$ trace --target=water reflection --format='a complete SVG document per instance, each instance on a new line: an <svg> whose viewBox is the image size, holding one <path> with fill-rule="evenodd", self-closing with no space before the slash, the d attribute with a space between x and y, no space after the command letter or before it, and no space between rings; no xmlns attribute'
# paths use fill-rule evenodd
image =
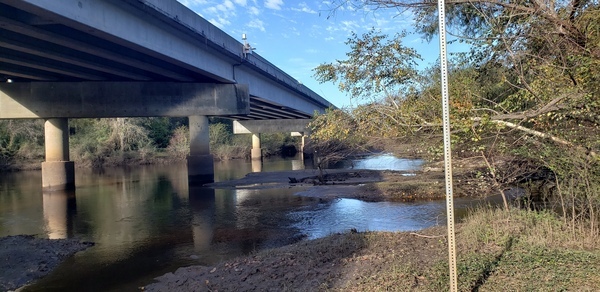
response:
<svg viewBox="0 0 600 292"><path fill-rule="evenodd" d="M262 172L262 167L263 163L262 159L252 159L252 163L251 161L252 167L252 172Z"/></svg>
<svg viewBox="0 0 600 292"><path fill-rule="evenodd" d="M65 239L73 236L73 217L76 212L76 201L75 190L69 190L65 191L44 192L42 196L44 220L46 228L45 227L49 239Z"/></svg>
<svg viewBox="0 0 600 292"><path fill-rule="evenodd" d="M359 231L414 231L437 225L444 225L446 221L445 211L446 206L443 201L414 202L406 203L382 202L368 202L352 199L338 199L337 201L320 204L319 207L291 212L289 216L297 223L292 224L312 239L323 237L332 233L345 232L351 229L355 229ZM466 214L466 210L479 204L479 200L465 199L455 199L455 208L462 211L455 218L460 218Z"/></svg>
<svg viewBox="0 0 600 292"><path fill-rule="evenodd" d="M418 159L410 159L398 158L390 154L378 154L357 159L347 160L336 163L334 167L339 168L371 169L372 170L384 170L407 171L416 170L420 169L424 162L424 160Z"/></svg>
<svg viewBox="0 0 600 292"><path fill-rule="evenodd" d="M325 203L318 199L294 195L299 189L276 189L250 190L210 189L188 185L186 163L181 165L110 168L98 170L78 170L76 174L77 193L42 193L40 172L22 172L5 174L0 177L0 236L30 234L53 238L76 238L97 243L93 247L68 260L47 277L29 287L29 291L114 291L131 290L148 283L155 277L175 270L179 267L195 264L210 265L226 259L247 254L257 250L289 244L305 237L314 238L353 228L361 230L413 230L444 222L444 202L433 202L418 204L368 203L346 199ZM252 161L228 161L215 163L215 180L220 181L240 178L253 171ZM303 158L293 159L265 159L261 164L261 171L288 170L311 166Z"/></svg>
<svg viewBox="0 0 600 292"><path fill-rule="evenodd" d="M420 159L408 159L398 158L390 154L385 154L381 155L378 155L357 160L353 160L354 168L361 169L383 170L387 170L408 171L418 169L423 165L424 161Z"/></svg>
<svg viewBox="0 0 600 292"><path fill-rule="evenodd" d="M190 188L189 193L190 208L192 212L192 219L191 221L194 247L194 252L201 252L208 251L212 243L215 223L215 211L216 207L215 198L215 189L196 187L194 188Z"/></svg>

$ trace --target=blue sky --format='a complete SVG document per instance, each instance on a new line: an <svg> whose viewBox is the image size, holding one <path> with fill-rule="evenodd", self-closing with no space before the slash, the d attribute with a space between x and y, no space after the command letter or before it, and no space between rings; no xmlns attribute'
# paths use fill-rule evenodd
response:
<svg viewBox="0 0 600 292"><path fill-rule="evenodd" d="M374 27L385 33L392 35L403 30L411 31L412 20L408 14L401 15L396 9L383 9L374 11L360 10L348 5L340 7L332 15L332 4L328 1L253 0L227 0L223 1L203 0L178 0L182 3L233 37L240 40L243 33L247 34L247 41L256 48L255 53L259 54L337 106L344 107L358 104L356 100L351 100L348 95L339 91L336 85L330 83L320 84L314 79L312 70L320 64L333 62L337 59L346 59L346 53L350 50L344 43L353 32L360 35ZM423 68L436 61L439 55L439 46L437 38L428 43L417 34L410 34L403 40L405 45L415 48L423 58L419 67Z"/></svg>

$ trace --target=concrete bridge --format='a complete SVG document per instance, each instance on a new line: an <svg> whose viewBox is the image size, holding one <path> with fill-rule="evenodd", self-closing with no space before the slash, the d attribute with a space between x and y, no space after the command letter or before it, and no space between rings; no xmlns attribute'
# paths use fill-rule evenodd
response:
<svg viewBox="0 0 600 292"><path fill-rule="evenodd" d="M203 183L213 181L213 158L210 154L208 131L208 116L219 116L234 119L236 133L253 133L253 158L260 157L260 139L258 134L262 132L305 132L306 125L315 111L322 112L333 105L254 52L248 44L239 42L175 0L0 0L0 119L45 119L45 161L42 165L42 184L46 190L74 188L74 165L69 156L68 133L68 118L149 117L160 116L189 118L190 138L190 155L188 159L188 174L191 181Z"/></svg>

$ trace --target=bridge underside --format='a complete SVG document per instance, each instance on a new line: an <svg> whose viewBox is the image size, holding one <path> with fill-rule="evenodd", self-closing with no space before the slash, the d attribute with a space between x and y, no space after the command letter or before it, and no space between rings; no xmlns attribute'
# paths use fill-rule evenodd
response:
<svg viewBox="0 0 600 292"><path fill-rule="evenodd" d="M175 0L88 0L84 1L12 0L0 0L0 119L15 119L36 118L45 119L46 161L43 165L43 186L53 189L74 187L73 163L69 160L68 118L150 117L160 116L189 118L191 143L188 164L190 177L208 181L212 180L212 158L209 151L208 116L218 116L233 119L239 122L261 120L266 124L303 125L284 128L296 132L304 132L305 126L315 110L321 111L330 106L328 102L258 55L243 56L241 44ZM260 131L272 131L264 128L255 128L252 133L258 140Z"/></svg>
<svg viewBox="0 0 600 292"><path fill-rule="evenodd" d="M69 157L69 135L68 118L144 117L155 116L180 117L188 117L190 134L190 154L188 158L188 172L190 185L202 184L213 181L214 171L210 145L208 116L220 116L246 118L246 120L236 121L236 125L245 125L242 131L236 127L238 133L253 133L252 157L260 160L261 154L259 133L268 132L304 132L308 121L302 115L293 115L301 119L272 119L282 117L283 108L270 112L262 102L254 105L262 111L261 116L272 118L261 120L249 120L250 100L247 86L236 84L193 83L171 82L134 82L126 81L118 82L100 81L86 82L24 82L0 83L0 119L45 119L45 144L46 160L42 164L42 187L47 191L70 189L75 188L75 175L74 164Z"/></svg>
<svg viewBox="0 0 600 292"><path fill-rule="evenodd" d="M118 39L102 31L63 19L47 11L39 10L25 2L11 0L0 4L0 82L11 81L15 83L26 82L80 82L84 81L103 82L143 82L233 84L237 82L231 78L236 69L242 73L241 67L236 68L229 63L240 63L240 57L224 50L216 45L207 38L190 31L179 29L162 15L149 11L156 17L155 21L165 21L161 26L166 32L184 39L188 45L201 47L208 52L220 52L221 58L195 53L209 67L227 68L226 78L145 47ZM249 120L260 119L287 119L310 118L313 113L295 109L280 103L256 96L250 92L249 111L242 114L227 116L233 119ZM129 7L131 13L138 13L133 7ZM118 7L109 12L118 13ZM122 6L132 6L123 1ZM87 7L81 7L82 12Z"/></svg>

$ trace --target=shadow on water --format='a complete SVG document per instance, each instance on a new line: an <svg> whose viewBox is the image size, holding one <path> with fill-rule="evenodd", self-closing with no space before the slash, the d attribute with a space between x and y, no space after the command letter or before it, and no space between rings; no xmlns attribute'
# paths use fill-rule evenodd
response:
<svg viewBox="0 0 600 292"><path fill-rule="evenodd" d="M315 238L352 228L363 230L416 230L445 222L442 202L407 203L370 203L346 199L328 201L293 195L303 189L214 189L188 186L186 165L146 166L104 169L100 171L78 170L76 174L77 192L43 194L41 187L41 176L39 172L20 172L3 175L0 179L0 236L27 234L53 238L77 238L83 241L93 241L96 245L71 257L46 277L28 287L25 291L112 291L135 290L139 287L152 282L153 278L181 267L197 264L208 265L263 249L281 246L306 238ZM258 167L250 161L215 162L215 180L220 181L241 178ZM260 166L260 171L299 170L308 166L303 159L275 159L264 159Z"/></svg>

